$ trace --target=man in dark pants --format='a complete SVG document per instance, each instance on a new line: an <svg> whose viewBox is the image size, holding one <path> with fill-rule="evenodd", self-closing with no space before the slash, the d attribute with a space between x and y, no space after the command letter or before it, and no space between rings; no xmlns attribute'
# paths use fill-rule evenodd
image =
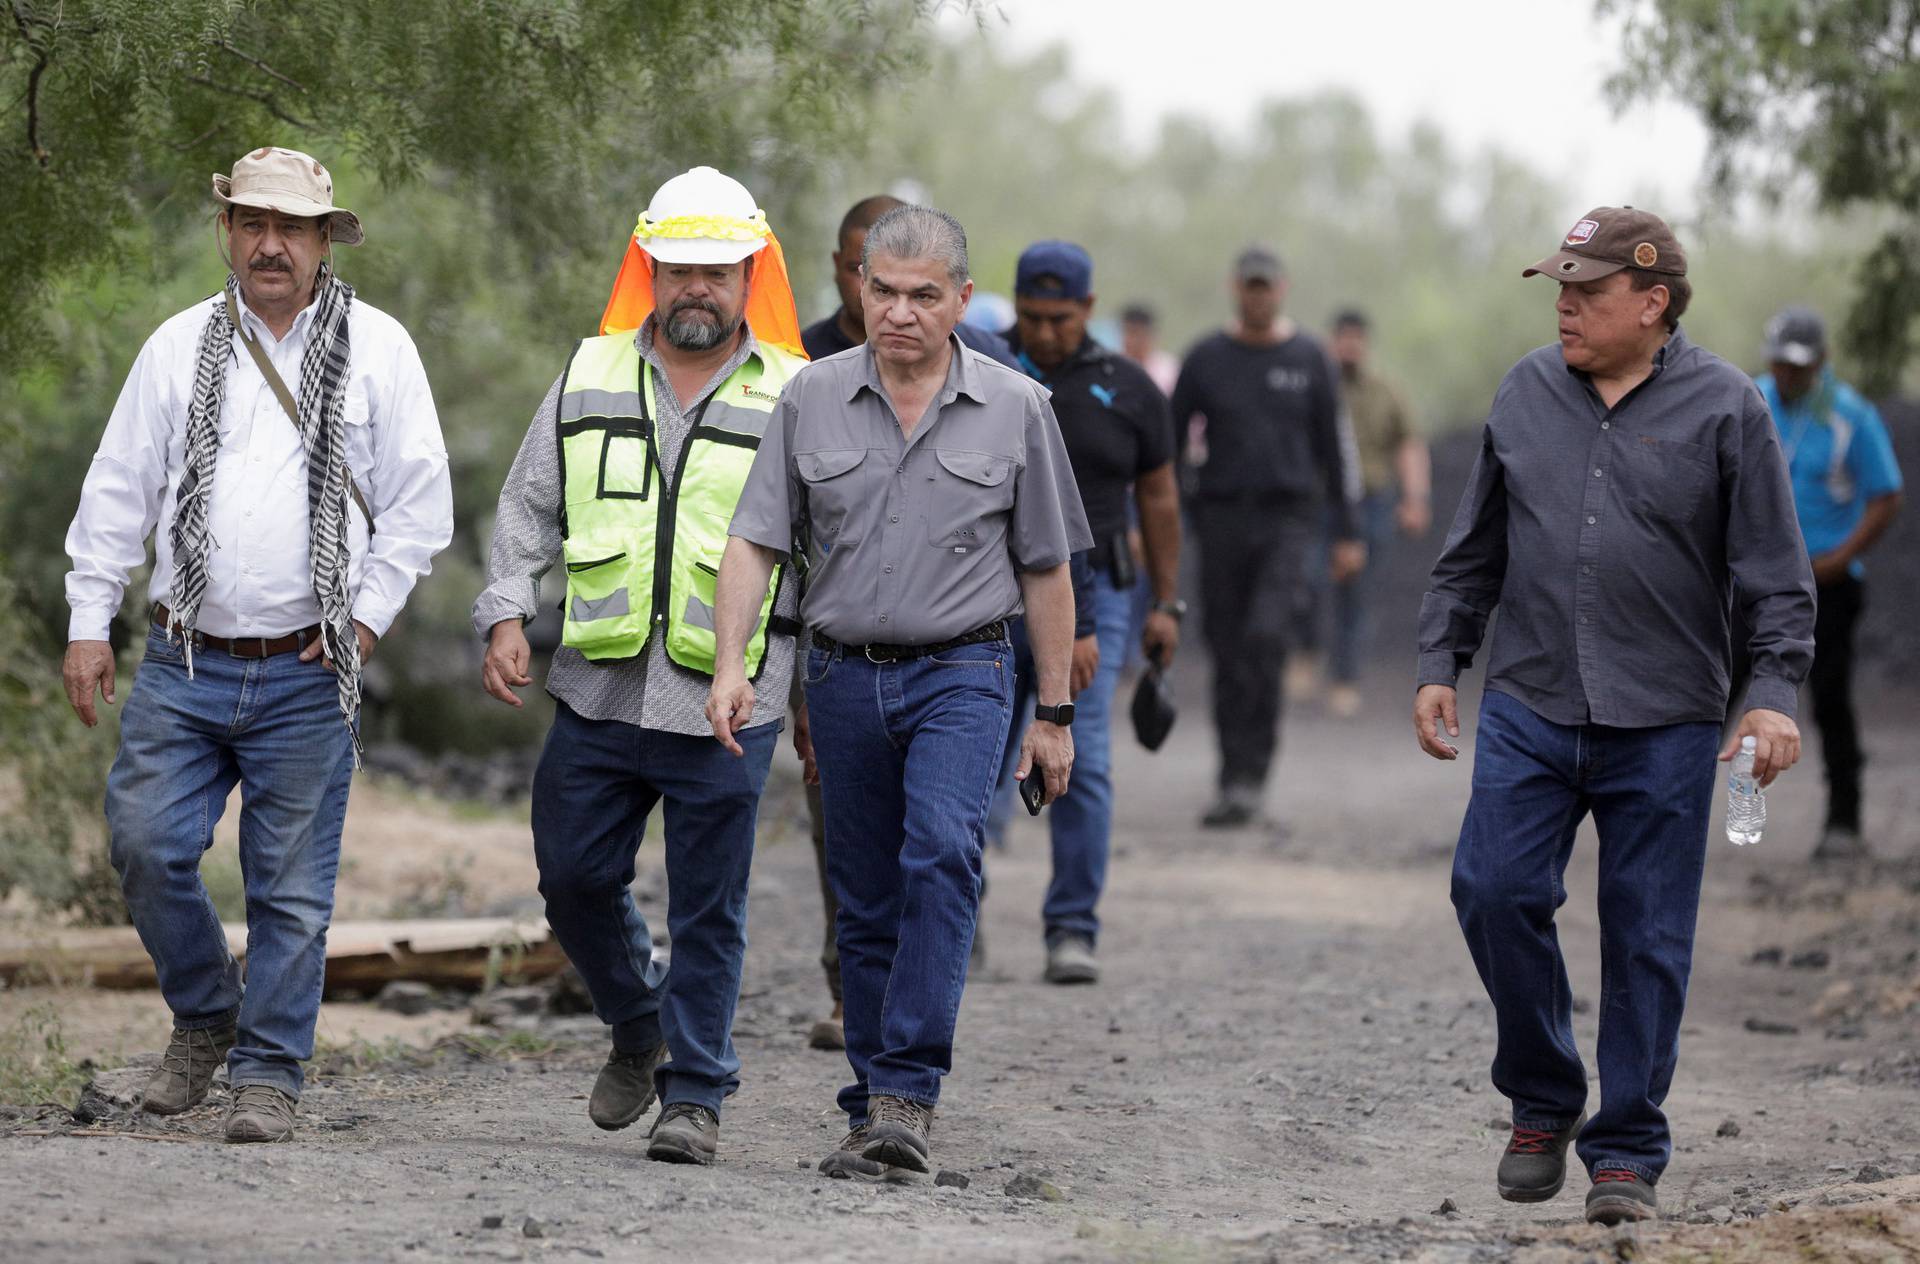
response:
<svg viewBox="0 0 1920 1264"><path fill-rule="evenodd" d="M1177 647L1184 604L1177 596L1180 530L1170 422L1165 398L1140 366L1104 348L1086 330L1094 305L1091 259L1082 247L1062 240L1030 245L1018 262L1014 287L1017 322L1010 341L1028 373L1049 389L1093 538L1084 608L1076 588L1076 613L1086 619L1089 635L1075 640L1072 684L1076 709L1076 772L1074 792L1049 812L1053 872L1043 907L1047 981L1064 985L1099 981L1097 906L1106 878L1114 800L1110 747L1112 711L1130 635L1134 582L1127 507L1138 504L1148 570L1157 601L1147 620L1142 637L1147 654L1169 666ZM1024 658L1017 678L1015 718L1005 770L1011 772L1032 691L1033 672ZM1015 796L1010 775L1004 777L989 830L1004 829Z"/></svg>
<svg viewBox="0 0 1920 1264"><path fill-rule="evenodd" d="M1865 860L1870 854L1861 834L1860 782L1863 759L1852 695L1854 631L1865 602L1865 574L1861 558L1882 536L1899 511L1903 483L1887 431L1877 409L1830 369L1824 321L1808 308L1788 308L1768 324L1766 354L1771 370L1757 382L1776 424L1789 463L1799 523L1812 564L1818 599L1814 660L1809 679L1829 790L1826 824L1812 856L1817 861Z"/></svg>
<svg viewBox="0 0 1920 1264"><path fill-rule="evenodd" d="M1729 690L1728 607L1736 600L1749 624L1755 673L1747 710L1722 760L1745 735L1757 739L1755 772L1764 785L1798 760L1795 694L1812 658L1813 579L1795 522L1785 464L1764 402L1744 373L1686 340L1677 323L1690 298L1684 253L1664 222L1643 210L1601 207L1573 225L1559 252L1525 270L1558 279L1559 343L1528 354L1497 390L1473 473L1422 605L1415 727L1420 747L1437 759L1457 758L1456 680L1477 651L1495 607L1502 616L1488 671L1471 797L1454 862L1452 901L1497 1019L1494 1086L1513 1103L1513 1131L1496 1180L1503 1199L1545 1202L1563 1188L1566 1146L1575 1138L1591 1176L1587 1219L1609 1224L1657 1215L1656 1185L1672 1153L1662 1104L1675 1071L1715 776L1714 750ZM1553 923L1579 821L1591 811L1598 830L1601 975L1598 1113L1586 1120L1587 1077L1573 1040L1569 983Z"/></svg>
<svg viewBox="0 0 1920 1264"><path fill-rule="evenodd" d="M1208 828L1246 825L1257 816L1278 740L1288 633L1318 531L1321 497L1331 514L1330 578L1343 583L1366 564L1356 514L1361 488L1357 456L1340 402L1337 375L1321 345L1282 314L1288 281L1275 253L1255 246L1238 257L1233 279L1239 323L1196 344L1183 363L1170 410L1183 427L1196 413L1204 418L1207 459L1198 469L1192 513L1201 565L1202 621L1213 664L1213 712L1220 753L1219 798L1201 819Z"/></svg>
<svg viewBox="0 0 1920 1264"><path fill-rule="evenodd" d="M707 710L715 738L737 751L736 732L752 721L755 697L740 660L757 608L754 591L798 538L812 558L802 616L811 633L805 686L825 806L828 864L836 895L848 1058L855 1078L838 1096L851 1131L822 1166L831 1176L929 1170L929 1132L952 1047L978 905L985 817L1012 711L1012 655L1005 623L1023 611L1036 660L1041 706L1027 736L1019 776L1042 776L1047 798L1065 793L1073 756L1067 677L1074 612L1067 558L1091 543L1057 425L1041 387L961 345L952 333L971 295L964 232L952 217L928 207L900 207L872 225L863 262L867 348L809 365L789 386L759 448L719 571L717 612L719 660Z"/></svg>

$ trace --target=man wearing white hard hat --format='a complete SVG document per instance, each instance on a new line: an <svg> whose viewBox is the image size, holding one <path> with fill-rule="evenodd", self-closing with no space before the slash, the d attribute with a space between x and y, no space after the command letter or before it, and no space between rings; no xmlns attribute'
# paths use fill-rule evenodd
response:
<svg viewBox="0 0 1920 1264"><path fill-rule="evenodd" d="M231 272L222 291L166 321L139 352L90 467L68 538L71 623L64 673L69 699L85 724L97 724L95 694L113 703L117 660L109 638L131 572L145 562L147 536L155 538L144 654L124 711L106 802L112 863L174 1019L172 1039L144 1094L145 1110L172 1115L198 1105L224 1062L232 1091L224 1128L228 1141L278 1141L290 1136L321 1001L325 950L349 784L357 759L361 668L453 531L447 457L423 365L407 332L334 275L330 247L364 241L358 218L334 204L328 171L306 153L265 146L211 179ZM198 870L234 786L243 794L238 845L246 884L248 933L244 980Z"/></svg>
<svg viewBox="0 0 1920 1264"><path fill-rule="evenodd" d="M515 689L531 684L524 623L537 615L539 578L564 562L563 634L545 683L557 710L533 783L532 826L548 920L611 1030L612 1049L589 1098L588 1115L601 1129L624 1129L661 1101L646 1153L659 1161L709 1163L716 1152L722 1101L737 1088L740 1063L730 1036L744 956L747 889L757 810L780 726L778 713L740 737L749 758L735 759L712 741L704 710L715 662L714 585L730 518L783 384L800 368L799 331L781 252L750 192L723 173L701 166L666 182L640 218L597 337L583 339L538 410L501 493L485 589L473 607L474 628L488 641L482 684L493 697L519 707ZM784 696L792 673L799 578L783 567L767 584L747 656L761 686ZM629 891L646 821L662 805L671 967L655 956L648 927Z"/></svg>

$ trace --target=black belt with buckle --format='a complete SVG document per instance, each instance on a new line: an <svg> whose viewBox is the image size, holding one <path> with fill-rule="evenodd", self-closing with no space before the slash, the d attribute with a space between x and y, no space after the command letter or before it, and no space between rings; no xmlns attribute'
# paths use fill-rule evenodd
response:
<svg viewBox="0 0 1920 1264"><path fill-rule="evenodd" d="M861 656L876 664L912 660L966 646L1006 640L1009 635L1007 620L996 621L950 640L922 645L901 645L872 643L864 645L852 645L839 642L816 629L812 634L813 645L829 652L840 651L852 656Z"/></svg>

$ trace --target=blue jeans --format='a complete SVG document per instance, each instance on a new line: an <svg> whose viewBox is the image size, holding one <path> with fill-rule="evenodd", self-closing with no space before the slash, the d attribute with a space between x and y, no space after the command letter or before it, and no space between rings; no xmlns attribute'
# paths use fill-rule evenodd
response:
<svg viewBox="0 0 1920 1264"><path fill-rule="evenodd" d="M153 631L122 716L120 746L108 779L106 806L111 856L135 927L156 968L160 988L179 1029L209 1029L237 1022L237 1040L227 1060L231 1085L265 1084L298 1097L303 1086L303 1062L310 1058L323 987L326 933L331 917L342 829L352 773L351 741L338 705L336 678L320 659L302 664L296 654L244 660L210 649L195 651L190 680L181 646ZM243 792L238 838L249 928L244 981L198 870L235 785Z"/></svg>
<svg viewBox="0 0 1920 1264"><path fill-rule="evenodd" d="M1072 732L1075 748L1069 793L1045 809L1051 836L1052 875L1043 906L1044 933L1049 941L1072 933L1097 940L1099 925L1096 909L1107 875L1113 806L1111 739L1113 707L1131 633L1132 593L1115 588L1105 573L1094 576L1092 604L1101 662L1089 687L1076 697ZM1015 778L1024 728L1035 699L1031 658L1022 628L1016 631L1016 677L1013 715L998 789L990 814L988 836L1002 839L1019 799Z"/></svg>
<svg viewBox="0 0 1920 1264"><path fill-rule="evenodd" d="M1003 641L969 646L914 660L876 665L858 654L809 648L805 688L823 794L828 872L839 900L837 922L847 1054L855 1079L837 1097L855 1127L866 1122L870 1092L934 1105L952 1060L952 1042L978 913L985 820L1012 711L1012 646Z"/></svg>
<svg viewBox="0 0 1920 1264"><path fill-rule="evenodd" d="M1331 582L1330 559L1334 538L1332 513L1327 513L1320 543L1314 554L1309 581L1311 597L1302 615L1304 643L1310 647L1320 643L1322 617L1327 621L1328 675L1335 683L1352 685L1359 679L1371 623L1369 606L1378 587L1382 552L1394 535L1398 493L1391 488L1368 493L1354 511L1368 552L1368 565L1360 574L1339 585Z"/></svg>
<svg viewBox="0 0 1920 1264"><path fill-rule="evenodd" d="M1716 774L1717 724L1687 723L1641 729L1551 724L1508 695L1489 690L1484 696L1476 745L1472 795L1456 852L1451 895L1473 958L1495 1009L1498 1034L1492 1082L1512 1102L1515 1125L1553 1131L1572 1125L1586 1105L1587 1080L1571 1026L1571 991L1552 919L1567 896L1562 882L1580 820L1591 811L1599 836L1599 916L1602 962L1598 1041L1601 1105L1580 1134L1577 1152L1590 1172L1621 1167L1655 1183L1671 1157L1670 1134L1662 1109L1676 1066Z"/></svg>
<svg viewBox="0 0 1920 1264"><path fill-rule="evenodd" d="M781 724L762 724L737 734L745 756L735 757L710 736L681 735L616 721L590 720L559 701L533 782L532 826L540 889L552 931L587 986L597 1015L614 1029L616 1048L649 1049L664 1036L671 1057L654 1074L662 1103L692 1102L719 1114L722 1100L737 1089L740 1063L730 1037L746 945L746 911L757 811ZM670 966L655 960L649 929L629 890L648 815L663 799Z"/></svg>

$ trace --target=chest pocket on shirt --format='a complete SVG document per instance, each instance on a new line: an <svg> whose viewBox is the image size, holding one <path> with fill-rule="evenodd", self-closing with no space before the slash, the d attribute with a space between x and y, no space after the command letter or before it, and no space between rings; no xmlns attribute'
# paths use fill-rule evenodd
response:
<svg viewBox="0 0 1920 1264"><path fill-rule="evenodd" d="M1005 519L1014 499L1013 462L1006 457L966 450L936 449L934 454L936 470L928 476L934 485L930 487L927 517L931 545L956 550L982 548L998 542L1005 534Z"/></svg>
<svg viewBox="0 0 1920 1264"><path fill-rule="evenodd" d="M825 550L857 538L858 511L862 498L863 481L858 469L867 455L866 449L841 449L795 453L795 468L807 491L807 516L814 542Z"/></svg>
<svg viewBox="0 0 1920 1264"><path fill-rule="evenodd" d="M1647 517L1683 524L1691 522L1701 509L1717 502L1717 461L1711 447L1647 434L1625 434L1614 464L1617 489L1635 511Z"/></svg>

